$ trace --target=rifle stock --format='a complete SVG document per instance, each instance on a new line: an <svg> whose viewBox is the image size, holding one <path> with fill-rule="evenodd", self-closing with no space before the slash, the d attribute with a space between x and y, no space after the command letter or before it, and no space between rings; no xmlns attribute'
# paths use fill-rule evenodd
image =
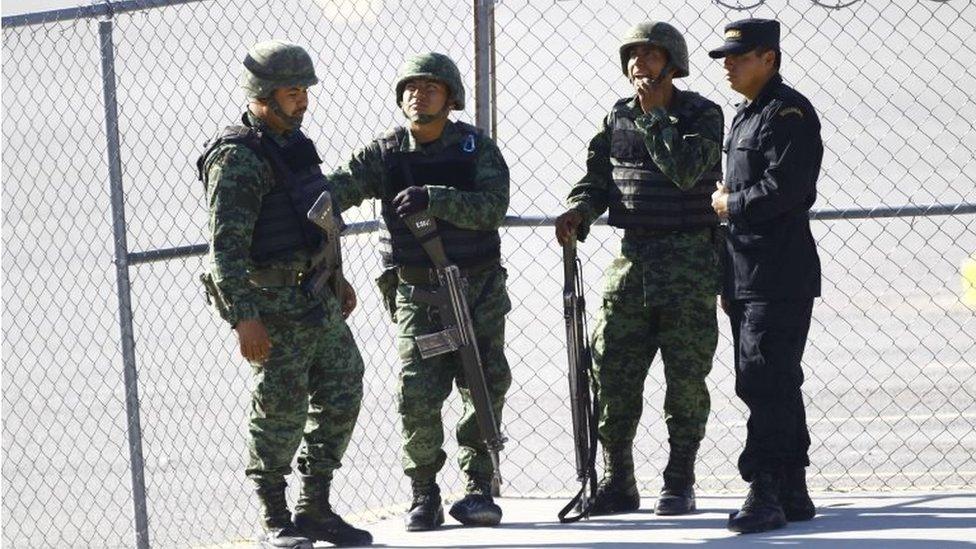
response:
<svg viewBox="0 0 976 549"><path fill-rule="evenodd" d="M342 261L340 237L341 230L336 220L331 195L328 191L323 191L307 213L308 220L318 227L324 234L325 238L320 248L314 255L311 261L314 273L310 281L310 291L315 295L320 295L328 284L338 301L342 302L344 278L342 272Z"/></svg>

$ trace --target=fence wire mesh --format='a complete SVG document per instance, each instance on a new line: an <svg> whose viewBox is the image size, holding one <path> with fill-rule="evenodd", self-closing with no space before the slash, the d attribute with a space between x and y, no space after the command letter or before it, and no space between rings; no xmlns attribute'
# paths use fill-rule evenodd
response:
<svg viewBox="0 0 976 549"><path fill-rule="evenodd" d="M583 169L586 144L615 99L631 93L616 58L616 37L635 21L666 19L687 33L693 74L680 84L724 105L728 124L736 98L724 83L721 66L704 55L726 22L746 16L775 17L783 22L784 77L808 96L821 114L826 148L818 208L844 208L976 202L976 106L964 90L976 89L976 5L963 1L902 0L887 3L763 2L605 2L505 0L495 5L497 138L512 170L511 216L553 216ZM91 18L3 29L3 465L3 545L11 547L132 545L132 507L115 281L97 22ZM207 212L192 164L209 134L240 116L245 103L235 86L242 52L255 41L277 36L304 44L313 54L321 76L305 125L327 166L338 166L356 148L399 120L391 91L396 66L406 54L428 50L445 51L458 62L470 95L474 90L474 2L354 0L290 0L278 2L214 0L113 15L128 246L134 252L204 243ZM976 220L970 215L825 221L813 224L824 264L824 298L817 303L805 360L808 413L813 441L810 483L817 489L954 488L976 482L975 312L961 300L959 265L976 251ZM196 276L205 266L201 257L188 257L130 267L151 545L178 548L250 536L258 512L243 475L249 374L235 350L233 334L207 311ZM507 350L514 378L504 417L506 496L567 495L576 483L567 407L558 254L549 225L508 228L502 234L514 308L509 317ZM399 511L409 494L399 461L399 425L394 398L398 368L392 329L372 284L379 271L375 233L344 238L347 269L361 302L350 323L367 364L363 413L335 485L335 507L361 521ZM697 468L701 490L741 490L734 463L744 437L745 411L734 396L727 322L720 317L722 332L709 382L713 411ZM635 447L641 491L655 492L666 457L661 366L656 360L646 383L645 414ZM619 231L599 226L582 249L588 302L599 304L601 272L619 248ZM440 479L449 492L461 487L456 468L449 463ZM376 219L377 208L369 204L347 216L352 222ZM445 408L445 426L454 425L460 404L454 396ZM473 104L459 118L472 121Z"/></svg>
<svg viewBox="0 0 976 549"><path fill-rule="evenodd" d="M976 106L961 90L976 82L973 4L906 1L873 5L862 1L840 10L806 2L758 2L753 10L734 4L611 2L537 2L505 0L496 11L498 71L498 138L512 165L513 211L521 215L549 215L584 172L583 152L615 99L634 93L620 71L615 41L634 21L657 19L674 22L687 35L692 75L678 83L723 105L728 126L738 97L728 89L721 64L705 54L720 41L718 30L731 20L749 16L778 18L783 24L784 77L809 97L821 116L826 147L817 208L846 208L973 201ZM813 442L811 483L817 488L852 489L970 485L973 479L972 442L965 442L974 425L973 314L959 299L958 268L976 245L972 215L952 217L815 222L814 229L824 262L824 298L818 302L805 359L807 402ZM549 276L514 279L512 300L533 315L513 316L511 350L520 364L549 365L563 350L559 312L558 251L552 245L552 228L544 227L507 239L509 261L522 270ZM525 415L548 418L540 423L527 422L517 437L524 474L515 479L545 494L565 488L571 450L558 367L522 373L512 392L532 403ZM709 490L741 487L734 465L744 437L744 407L734 395L730 338L725 317L710 382L713 409L699 461L699 485ZM645 494L656 492L667 456L667 435L660 415L664 394L660 360L655 360L646 387L644 420L635 445L638 479ZM598 304L602 280L598 275L619 248L620 232L604 227L582 246L590 304Z"/></svg>

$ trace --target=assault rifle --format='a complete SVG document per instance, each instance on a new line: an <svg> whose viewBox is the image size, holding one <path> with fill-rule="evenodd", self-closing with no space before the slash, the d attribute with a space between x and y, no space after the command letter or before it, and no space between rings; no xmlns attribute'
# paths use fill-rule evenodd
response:
<svg viewBox="0 0 976 549"><path fill-rule="evenodd" d="M598 405L596 395L591 400L590 383L592 372L592 356L587 337L584 294L582 284L581 265L576 252L576 239L573 235L570 241L563 246L564 287L563 294L564 318L567 338L569 394L574 442L577 479L581 484L581 488L568 504L559 511L558 516L561 523L574 522L589 516L590 499L596 492L596 477L595 466L597 442L597 417ZM579 512L575 516L566 516L574 508Z"/></svg>
<svg viewBox="0 0 976 549"><path fill-rule="evenodd" d="M445 252L437 227L435 219L425 211L404 218L404 222L423 247L435 266L439 282L439 287L429 289L411 285L410 299L415 302L427 304L437 308L443 327L442 331L415 337L415 342L422 357L427 358L457 351L461 359L463 374L472 398L477 423L488 450L494 469L492 492L497 495L499 486L502 482L499 465L499 454L507 440L499 430L489 396L470 312L464 291L466 282L462 277L458 266L450 262Z"/></svg>

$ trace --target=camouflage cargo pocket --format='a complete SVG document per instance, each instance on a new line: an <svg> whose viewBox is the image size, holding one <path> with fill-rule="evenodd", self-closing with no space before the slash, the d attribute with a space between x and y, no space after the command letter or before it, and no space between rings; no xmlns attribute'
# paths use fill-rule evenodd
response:
<svg viewBox="0 0 976 549"><path fill-rule="evenodd" d="M626 257L621 256L614 259L605 271L604 282L604 292L603 299L609 301L615 301L627 295L640 284L640 278L634 275L636 268L632 260Z"/></svg>

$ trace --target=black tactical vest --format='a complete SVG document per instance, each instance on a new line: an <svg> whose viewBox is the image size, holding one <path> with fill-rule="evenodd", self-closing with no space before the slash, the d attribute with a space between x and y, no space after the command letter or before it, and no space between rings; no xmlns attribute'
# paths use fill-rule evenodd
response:
<svg viewBox="0 0 976 549"><path fill-rule="evenodd" d="M679 189L655 164L646 148L642 134L635 126L633 110L628 106L629 99L622 99L615 104L610 117L612 131L611 146L612 184L610 188L608 225L623 228L641 228L667 230L689 230L717 225L719 221L711 206L711 195L715 189L715 182L722 179L720 158L710 170L704 173L694 187L686 191ZM677 128L682 135L694 133L690 123L708 108L717 108L714 104L696 93L679 91L680 102L674 115L678 119Z"/></svg>
<svg viewBox="0 0 976 549"><path fill-rule="evenodd" d="M271 166L276 183L273 189L263 196L260 212L254 228L250 250L252 259L257 263L271 261L296 251L314 252L321 244L322 234L307 218L307 213L323 190L327 190L326 180L319 166L321 162L312 141L299 131L291 136L284 148L260 131L247 126L228 126L205 145L205 151L197 161L198 177L206 184L206 164L208 156L219 146L226 143L238 143L246 146Z"/></svg>
<svg viewBox="0 0 976 549"><path fill-rule="evenodd" d="M480 130L467 124L455 122L456 127L466 136L456 147L434 155L400 150L400 145L407 137L407 128L399 127L379 139L387 180L386 193L381 202L382 225L380 236L380 251L384 266L411 266L432 268L433 264L421 245L396 213L391 201L400 191L410 186L439 185L451 187L466 191L473 190L478 146L481 138ZM448 258L459 267L468 267L500 259L500 237L497 230L480 231L460 228L442 219L437 219L438 229Z"/></svg>

